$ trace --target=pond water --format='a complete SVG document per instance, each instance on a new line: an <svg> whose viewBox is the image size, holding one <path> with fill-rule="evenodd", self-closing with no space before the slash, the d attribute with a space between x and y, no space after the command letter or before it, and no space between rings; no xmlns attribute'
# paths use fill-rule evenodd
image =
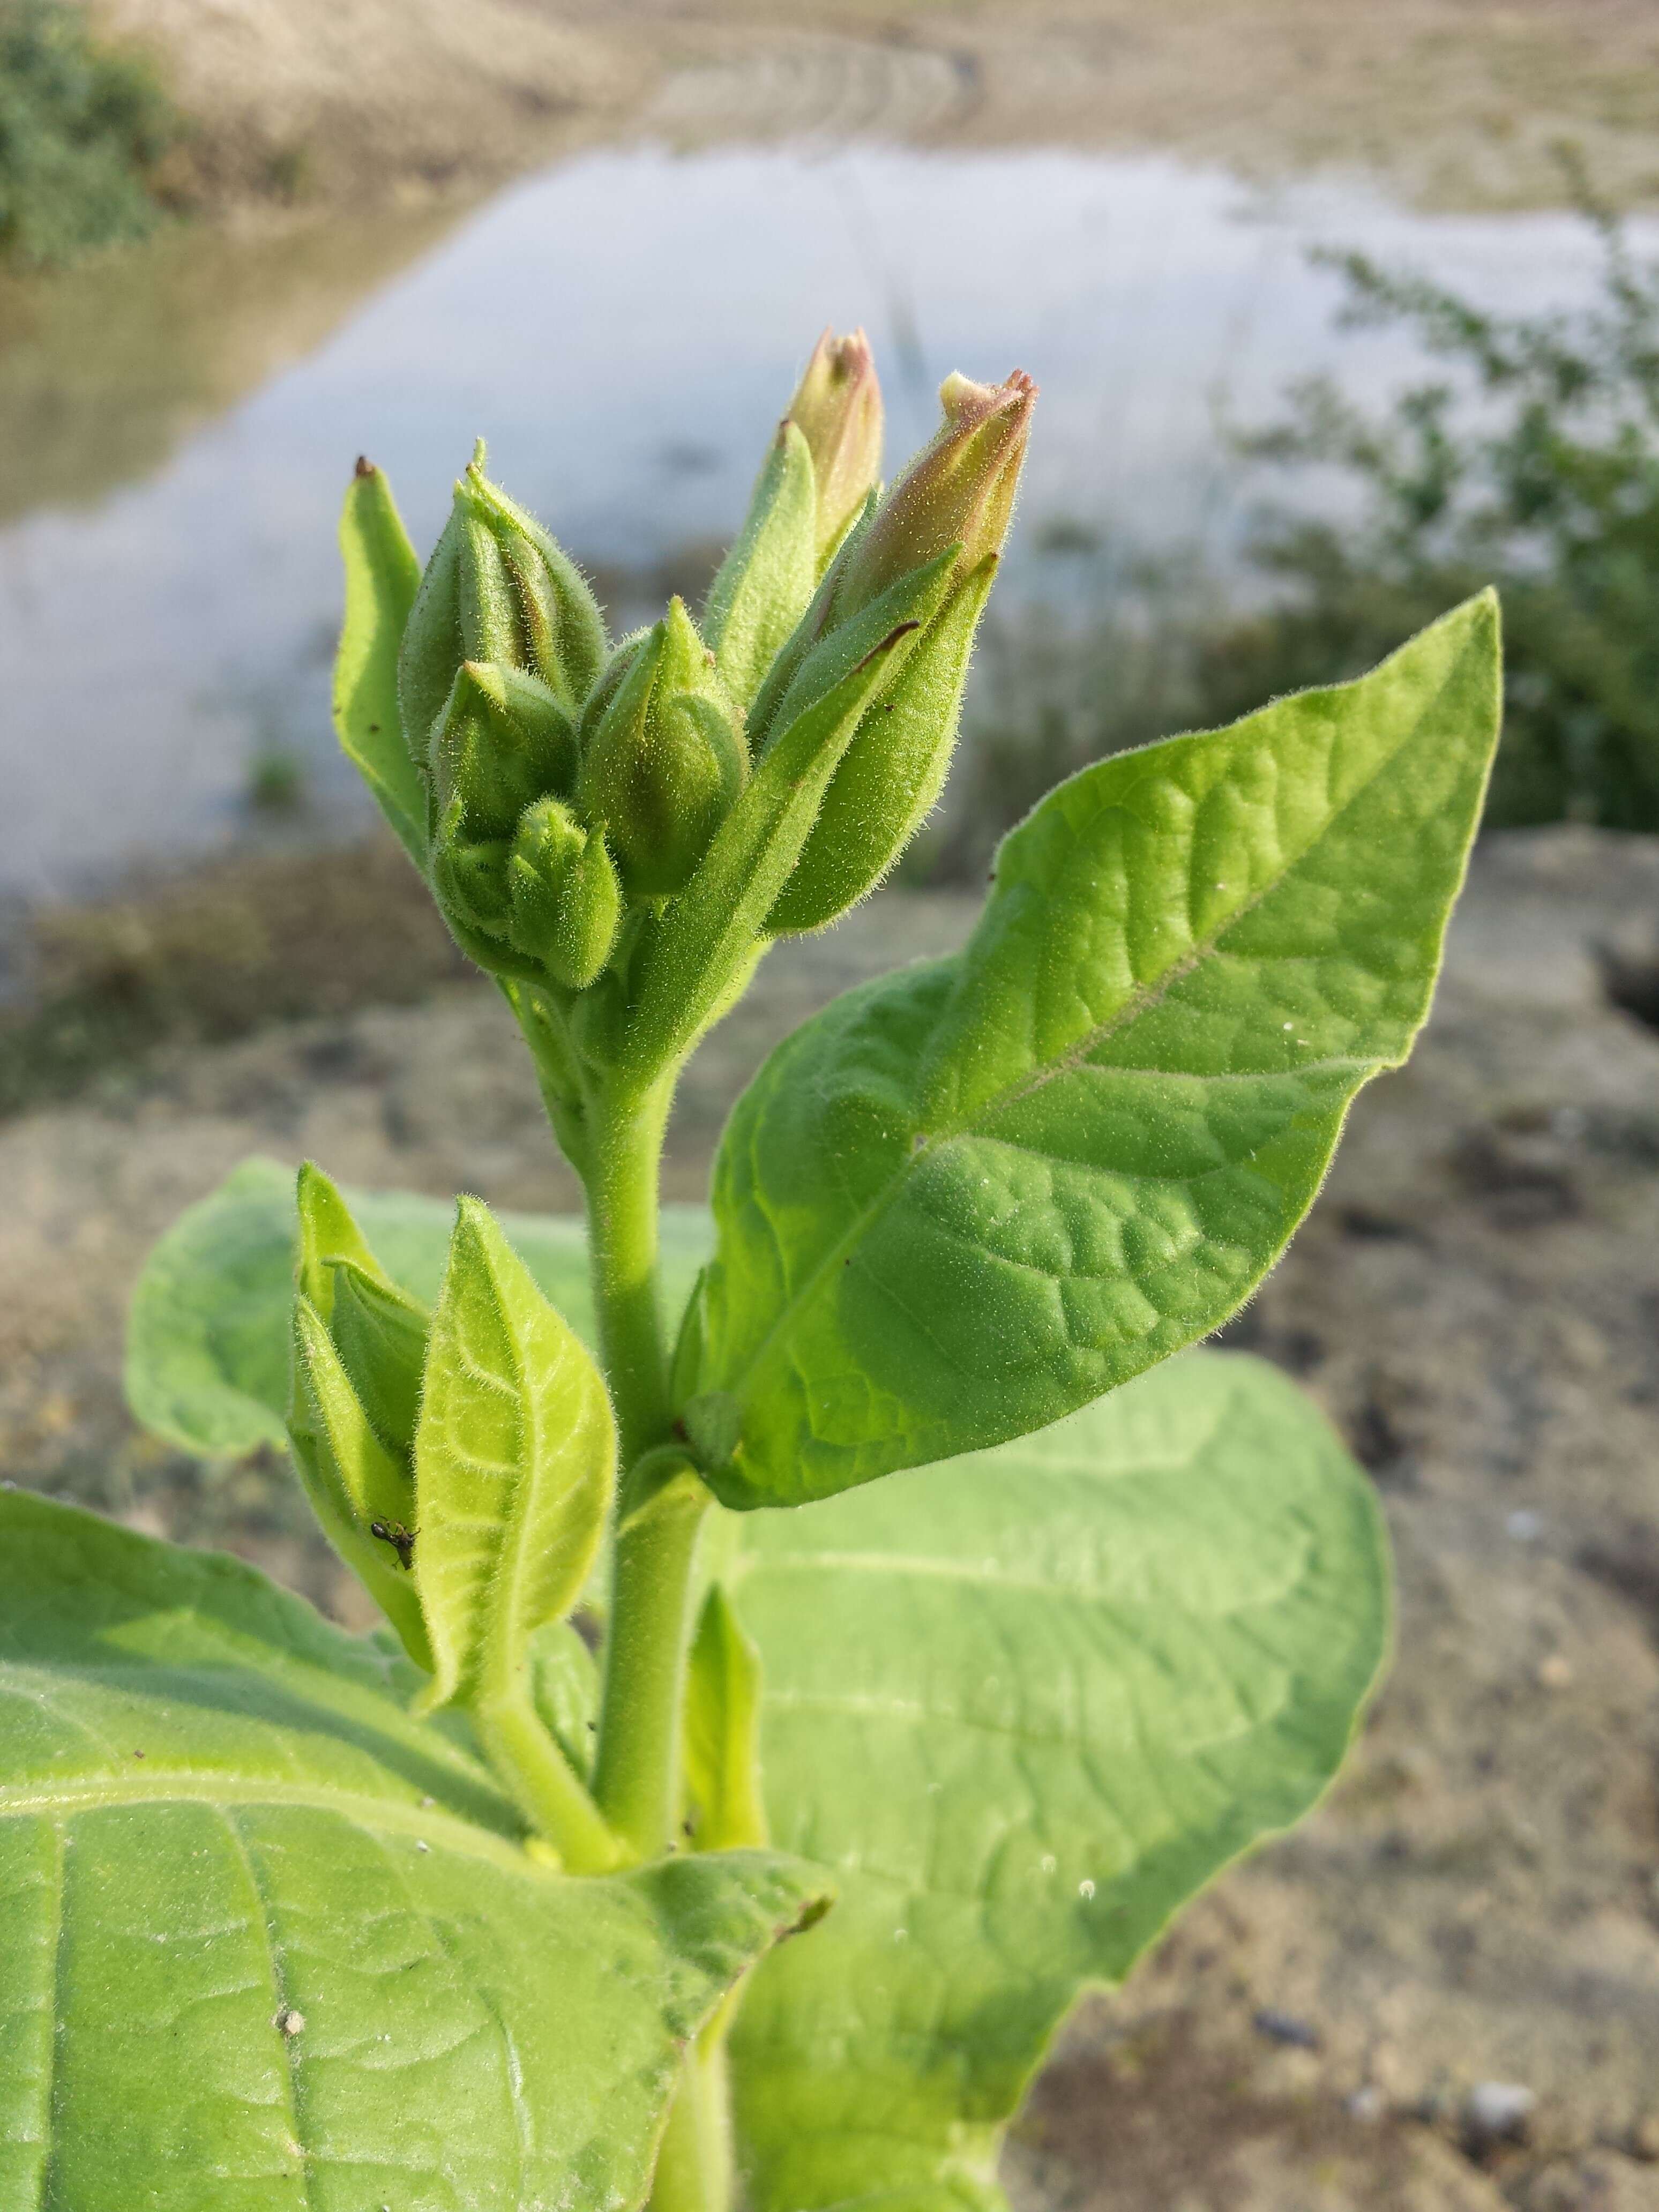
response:
<svg viewBox="0 0 1659 2212"><path fill-rule="evenodd" d="M27 511L0 532L0 739L6 787L0 890L27 898L84 889L127 866L222 847L247 832L249 776L261 758L298 764L311 832L356 827L366 805L332 751L327 671L338 605L334 518L355 455L364 448L389 471L418 546L429 544L475 434L489 438L491 471L605 579L623 617L660 571L694 572L740 517L758 454L819 327L864 323L879 350L895 463L931 430L938 381L953 367L990 379L1025 367L1043 390L1007 592L1062 590L1058 523L1156 548L1196 541L1224 562L1243 511L1218 425L1263 418L1290 378L1328 367L1354 392L1378 393L1419 367L1402 340L1336 328L1334 278L1306 260L1313 243L1351 244L1432 270L1496 305L1530 307L1585 296L1596 259L1583 227L1563 216L1454 218L1407 214L1357 185L1304 185L1269 192L1161 158L1096 158L1051 152L947 155L869 148L676 155L645 146L586 155L509 189L356 307L314 349L182 441L151 472L82 505Z"/></svg>

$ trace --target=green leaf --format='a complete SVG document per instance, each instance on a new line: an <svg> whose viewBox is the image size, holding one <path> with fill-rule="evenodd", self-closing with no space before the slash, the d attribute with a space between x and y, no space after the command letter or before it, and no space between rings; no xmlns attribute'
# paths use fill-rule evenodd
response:
<svg viewBox="0 0 1659 2212"><path fill-rule="evenodd" d="M742 1516L726 1583L737 1614L762 1653L763 1784L772 1837L835 1869L841 1899L823 1926L761 1966L746 1994L732 2045L736 2112L751 2212L875 2203L917 2212L993 2202L1000 2135L1059 2022L1085 1985L1116 1984L1182 1905L1241 1852L1300 1818L1336 1772L1386 1649L1389 1614L1386 1537L1368 1484L1301 1393L1271 1369L1236 1355L1193 1352L1039 1436L793 1512Z"/></svg>
<svg viewBox="0 0 1659 2212"><path fill-rule="evenodd" d="M1499 685L1496 603L1488 593L1446 617L1364 679L1280 701L1225 731L1172 740L1098 763L1058 788L1001 847L988 905L962 954L849 993L777 1048L733 1111L715 1169L716 1256L703 1278L676 1366L681 1399L725 1392L741 1407L742 1443L708 1479L729 1505L788 1504L1036 1430L1218 1326L1261 1279L1315 1197L1353 1095L1376 1072L1402 1061L1426 1012L1496 738Z"/></svg>
<svg viewBox="0 0 1659 2212"><path fill-rule="evenodd" d="M534 1708L543 1725L553 1737L574 1773L586 1784L593 1764L600 1698L600 1680L595 1659L574 1626L564 1620L547 1624L531 1638L529 1658Z"/></svg>
<svg viewBox="0 0 1659 2212"><path fill-rule="evenodd" d="M616 1440L609 1396L593 1361L544 1295L480 1200L460 1199L445 1279L434 1315L415 1451L416 1517L416 1572L436 1666L428 1705L495 1703L526 1687L527 1645L534 1631L568 1613L592 1565L603 1534L615 1476Z"/></svg>
<svg viewBox="0 0 1659 2212"><path fill-rule="evenodd" d="M702 629L715 653L720 674L737 699L746 707L754 697L768 670L811 601L817 579L817 489L811 452L801 429L787 419L781 426L757 483L743 530L730 549L709 590Z"/></svg>
<svg viewBox="0 0 1659 2212"><path fill-rule="evenodd" d="M125 1382L129 1405L140 1424L185 1450L211 1458L228 1458L283 1441L295 1235L294 1170L270 1159L244 1162L214 1194L184 1212L153 1249L137 1285L130 1317ZM350 1208L387 1273L404 1291L428 1306L437 1295L453 1219L453 1206L413 1194L350 1192ZM535 1280L586 1344L596 1344L583 1224L576 1218L504 1213L500 1225ZM682 1308L713 1239L709 1217L702 1206L670 1206L662 1213L664 1303L672 1315Z"/></svg>
<svg viewBox="0 0 1659 2212"><path fill-rule="evenodd" d="M540 1869L521 1850L517 1817L457 1733L406 1714L416 1674L379 1644L343 1635L239 1561L174 1550L43 1498L0 1492L0 2204L116 2212L150 2204L173 2212L524 2212L536 2203L620 2211L640 2203L680 2047L766 1945L823 1901L822 1875L772 1856L684 1858L622 1877L574 1882Z"/></svg>
<svg viewBox="0 0 1659 2212"><path fill-rule="evenodd" d="M388 1618L412 1660L429 1674L433 1662L416 1586L399 1552L415 1520L414 1489L407 1461L392 1455L374 1433L322 1318L303 1293L294 1303L289 1442L302 1486L321 1528L337 1553L362 1582Z"/></svg>
<svg viewBox="0 0 1659 2212"><path fill-rule="evenodd" d="M339 532L345 571L345 614L334 670L333 714L339 744L357 769L416 867L424 872L427 862L426 793L404 738L398 703L398 658L403 634L419 582L420 568L383 473L361 461L346 497Z"/></svg>
<svg viewBox="0 0 1659 2212"><path fill-rule="evenodd" d="M739 1625L722 1588L716 1583L707 1592L690 1654L685 1709L684 1768L686 1784L697 1809L696 1846L702 1850L717 1851L766 1844L768 1837L758 1766L761 1676L758 1653Z"/></svg>
<svg viewBox="0 0 1659 2212"><path fill-rule="evenodd" d="M429 1318L423 1307L350 1261L337 1261L331 1270L334 1279L331 1333L343 1366L376 1435L389 1451L403 1455L411 1448L416 1427Z"/></svg>

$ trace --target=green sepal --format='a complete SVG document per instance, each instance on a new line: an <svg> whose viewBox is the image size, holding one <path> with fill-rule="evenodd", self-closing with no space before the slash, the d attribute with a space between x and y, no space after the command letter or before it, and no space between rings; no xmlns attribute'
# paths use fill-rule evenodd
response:
<svg viewBox="0 0 1659 2212"><path fill-rule="evenodd" d="M745 704L755 696L768 670L811 604L816 580L817 492L811 452L800 428L787 419L779 428L754 489L744 528L726 557L709 590L702 626L723 678L738 702Z"/></svg>
<svg viewBox="0 0 1659 2212"><path fill-rule="evenodd" d="M681 1057L740 988L760 954L763 926L805 842L828 783L866 707L914 635L914 624L902 624L876 643L865 659L810 705L763 754L690 884L642 939L634 973L634 1002L625 1024L618 1023L618 1067L635 1082L645 1082Z"/></svg>
<svg viewBox="0 0 1659 2212"><path fill-rule="evenodd" d="M507 868L511 908L508 935L516 950L544 967L555 981L570 989L585 989L601 974L615 945L622 911L621 887L601 830L586 830L561 801L549 797L526 811L520 823Z"/></svg>
<svg viewBox="0 0 1659 2212"><path fill-rule="evenodd" d="M592 688L605 665L608 645L603 616L591 589L573 561L535 519L486 478L477 459L467 470L463 489L473 512L494 536L516 588L522 662L548 684L567 712L574 715Z"/></svg>
<svg viewBox="0 0 1659 2212"><path fill-rule="evenodd" d="M779 733L788 730L806 709L836 687L848 672L863 665L879 643L901 627L924 633L937 617L949 592L960 548L951 547L928 563L903 576L856 615L827 631L804 656L778 704L770 729ZM885 672L888 682L896 678L900 663L890 663Z"/></svg>
<svg viewBox="0 0 1659 2212"><path fill-rule="evenodd" d="M748 763L737 711L681 601L676 599L633 657L611 698L584 732L578 793L580 809L589 823L603 828L628 896L640 900L668 897L684 887L743 786Z"/></svg>
<svg viewBox="0 0 1659 2212"><path fill-rule="evenodd" d="M688 1668L684 1747L684 1779L693 1803L696 1847L705 1851L763 1846L769 1841L760 1771L761 1662L757 1648L741 1626L720 1585L715 1582L708 1591L693 1640Z"/></svg>
<svg viewBox="0 0 1659 2212"><path fill-rule="evenodd" d="M387 1450L405 1460L414 1443L430 1317L424 1307L349 1259L333 1262L334 1293L329 1331L345 1372L374 1434Z"/></svg>
<svg viewBox="0 0 1659 2212"><path fill-rule="evenodd" d="M343 505L338 534L345 574L345 613L334 665L332 706L335 729L342 749L357 769L386 817L418 869L425 870L427 857L426 801L419 772L404 740L398 701L398 674L400 646L418 588L420 569L383 472L361 459Z"/></svg>
<svg viewBox="0 0 1659 2212"><path fill-rule="evenodd" d="M994 556L958 584L915 646L888 692L867 711L826 793L822 809L793 873L766 924L769 934L796 933L823 927L872 890L895 864L938 799L953 752L975 633L999 565Z"/></svg>
<svg viewBox="0 0 1659 2212"><path fill-rule="evenodd" d="M379 1604L411 1659L429 1674L434 1664L416 1582L403 1553L415 1533L414 1488L406 1462L394 1457L378 1438L357 1397L324 1320L303 1293L295 1298L293 1320L289 1440L303 1488L326 1539Z"/></svg>
<svg viewBox="0 0 1659 2212"><path fill-rule="evenodd" d="M872 523L879 505L879 487L872 487L830 558L804 615L774 659L749 710L746 726L752 757L758 758L776 719L779 708L801 665L830 627L833 603L848 565Z"/></svg>
<svg viewBox="0 0 1659 2212"><path fill-rule="evenodd" d="M465 653L459 611L462 520L454 505L425 566L403 632L398 660L397 690L404 744L411 763L422 778L426 775L432 728L448 696Z"/></svg>

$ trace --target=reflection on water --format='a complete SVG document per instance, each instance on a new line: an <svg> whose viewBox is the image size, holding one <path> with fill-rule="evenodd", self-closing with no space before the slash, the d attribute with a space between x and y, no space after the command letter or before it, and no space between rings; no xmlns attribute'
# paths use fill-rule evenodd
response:
<svg viewBox="0 0 1659 2212"><path fill-rule="evenodd" d="M489 436L492 471L607 577L682 563L735 525L765 435L819 326L866 324L883 362L896 458L928 434L942 374L1032 370L1044 391L1008 589L1039 591L1055 564L1034 550L1077 525L1162 545L1195 538L1224 552L1238 518L1216 435L1217 410L1258 416L1287 378L1330 365L1355 389L1382 388L1414 366L1402 339L1334 330L1335 284L1304 259L1308 243L1330 239L1421 263L1496 303L1521 307L1583 296L1594 259L1582 228L1560 217L1455 219L1407 216L1356 188L1299 187L1267 200L1227 178L1161 160L861 150L671 155L650 149L586 155L507 191L374 295L306 359L277 373L136 483L88 510L40 509L0 532L0 681L8 799L0 888L30 894L74 887L128 861L218 845L239 832L252 760L277 751L300 756L325 818L355 826L362 804L327 736L327 669L338 598L333 519L355 454L364 447L390 471L418 545L429 543L475 434ZM142 361L99 370L105 436L117 453L155 384ZM337 266L376 273L398 257L359 256L342 233ZM0 410L11 389L0 352Z"/></svg>

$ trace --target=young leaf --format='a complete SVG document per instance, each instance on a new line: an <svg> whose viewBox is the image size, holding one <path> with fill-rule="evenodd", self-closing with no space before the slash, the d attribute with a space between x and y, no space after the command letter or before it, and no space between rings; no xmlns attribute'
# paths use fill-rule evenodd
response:
<svg viewBox="0 0 1659 2212"><path fill-rule="evenodd" d="M403 633L418 586L420 570L384 474L362 460L344 501L339 538L345 568L345 614L334 670L333 712L337 736L416 866L424 872L427 860L426 796L421 778L404 742L398 702L398 659Z"/></svg>
<svg viewBox="0 0 1659 2212"><path fill-rule="evenodd" d="M568 1613L588 1572L602 1535L614 1477L615 1435L608 1395L591 1358L540 1291L485 1207L476 1199L460 1199L442 1291L434 1314L426 1383L416 1443L416 1574L434 1654L436 1675L426 1704L492 1704L525 1690L527 1644L535 1630Z"/></svg>
<svg viewBox="0 0 1659 2212"><path fill-rule="evenodd" d="M398 1548L415 1521L414 1492L406 1462L387 1451L366 1415L326 1326L303 1292L295 1301L289 1437L296 1465L309 1502L331 1546L359 1577L386 1615L412 1660L428 1673L433 1663L417 1589Z"/></svg>
<svg viewBox="0 0 1659 2212"><path fill-rule="evenodd" d="M758 1765L761 1677L758 1653L738 1622L723 1589L715 1583L708 1591L690 1651L686 1698L684 1775L697 1811L696 1842L698 1850L717 1851L764 1844L768 1839Z"/></svg>
<svg viewBox="0 0 1659 2212"><path fill-rule="evenodd" d="M781 425L755 488L747 519L710 586L703 627L722 677L738 702L747 707L779 651L805 612L813 595L817 575L816 548L817 495L811 456L805 438L794 422L786 421Z"/></svg>
<svg viewBox="0 0 1659 2212"><path fill-rule="evenodd" d="M842 1898L824 1924L764 1963L747 1990L731 2045L738 2152L750 2212L807 2212L875 2199L936 2212L992 2202L1000 2136L1057 2027L1083 1988L1117 1983L1178 1909L1233 1858L1306 1813L1340 1766L1388 1644L1387 1538L1368 1483L1302 1394L1271 1368L1239 1356L1193 1352L1036 1437L793 1512L742 1516L726 1583L736 1614L762 1653L763 1781L772 1835L835 1868Z"/></svg>
<svg viewBox="0 0 1659 2212"><path fill-rule="evenodd" d="M305 1161L297 1172L295 1201L299 1229L294 1273L300 1291L312 1302L325 1322L331 1322L336 1282L334 1263L343 1260L358 1267L368 1278L385 1283L386 1278L338 1188L314 1162Z"/></svg>
<svg viewBox="0 0 1659 2212"><path fill-rule="evenodd" d="M585 1783L589 1779L593 1761L600 1698L599 1674L593 1656L568 1620L548 1623L532 1638L529 1650L532 1693L537 1715L560 1748L575 1774Z"/></svg>
<svg viewBox="0 0 1659 2212"><path fill-rule="evenodd" d="M334 1262L332 1313L329 1327L343 1369L375 1434L387 1450L402 1455L413 1448L429 1322L426 1310L392 1285L349 1260Z"/></svg>
<svg viewBox="0 0 1659 2212"><path fill-rule="evenodd" d="M298 2212L324 2204L424 2212L441 2205L503 2212L555 2203L574 2212L624 2212L641 2203L679 2051L767 1944L823 1903L823 1875L769 1855L702 1856L580 1884L544 1872L522 1850L518 1817L458 1735L408 1716L416 1673L377 1643L341 1632L240 1561L169 1547L24 1492L0 1492L0 2204L198 2212Z"/></svg>
<svg viewBox="0 0 1659 2212"><path fill-rule="evenodd" d="M741 1407L741 1443L707 1478L726 1504L792 1504L1040 1428L1218 1326L1271 1267L1316 1193L1352 1097L1374 1073L1402 1061L1426 1012L1498 732L1497 605L1488 593L1441 620L1364 679L1283 700L1225 731L1172 740L1098 763L1059 787L1002 846L987 910L962 954L849 993L775 1051L732 1115L715 1170L718 1253L702 1279L676 1366L681 1400L725 1392Z"/></svg>
<svg viewBox="0 0 1659 2212"><path fill-rule="evenodd" d="M283 1442L295 1233L294 1170L274 1161L257 1158L242 1164L210 1195L186 1210L156 1244L142 1273L130 1311L125 1382L128 1404L138 1423L178 1448L209 1458L227 1458ZM352 1192L349 1206L395 1283L425 1306L437 1295L453 1220L453 1206L416 1194ZM584 1227L577 1218L507 1214L499 1217L501 1227L538 1285L590 1346L596 1341ZM675 1313L682 1307L713 1243L712 1221L702 1206L665 1206L661 1223L662 1277L666 1305Z"/></svg>

